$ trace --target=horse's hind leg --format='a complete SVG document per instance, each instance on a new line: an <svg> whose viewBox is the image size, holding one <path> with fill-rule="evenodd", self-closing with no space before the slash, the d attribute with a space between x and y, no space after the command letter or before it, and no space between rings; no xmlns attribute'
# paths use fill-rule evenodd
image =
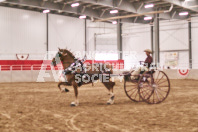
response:
<svg viewBox="0 0 198 132"><path fill-rule="evenodd" d="M113 92L113 88L115 84L115 82L110 81L108 82L103 82L104 86L108 89L110 93L110 97L108 101L107 102L108 105L110 105L114 103L114 98L115 96Z"/></svg>
<svg viewBox="0 0 198 132"><path fill-rule="evenodd" d="M71 106L78 106L79 105L78 96L78 86L76 82L74 80L72 83L74 89L75 95L75 101L73 102L71 102Z"/></svg>

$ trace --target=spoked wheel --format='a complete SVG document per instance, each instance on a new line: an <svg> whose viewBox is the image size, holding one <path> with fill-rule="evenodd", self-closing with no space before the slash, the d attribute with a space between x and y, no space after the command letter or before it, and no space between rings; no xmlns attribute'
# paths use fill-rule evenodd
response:
<svg viewBox="0 0 198 132"><path fill-rule="evenodd" d="M157 104L163 102L167 97L170 91L170 82L168 76L162 71L157 70L153 73L150 72L152 71L145 72L140 78L138 83L139 89L138 91L140 96L142 99L144 101L150 104Z"/></svg>
<svg viewBox="0 0 198 132"><path fill-rule="evenodd" d="M138 90L138 81L134 80L131 80L131 79L130 75L125 75L124 78L124 89L127 96L133 101L137 102L141 102L142 100L139 95Z"/></svg>

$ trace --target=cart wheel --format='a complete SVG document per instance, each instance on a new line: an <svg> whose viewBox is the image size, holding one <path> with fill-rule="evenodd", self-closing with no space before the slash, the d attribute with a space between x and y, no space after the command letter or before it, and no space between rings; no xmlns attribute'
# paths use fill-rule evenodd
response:
<svg viewBox="0 0 198 132"><path fill-rule="evenodd" d="M151 71L145 72L140 78L138 83L139 89L138 91L140 96L142 99L144 101L150 104L157 104L163 102L167 97L170 91L170 82L168 76L162 71L156 70L155 72L151 73Z"/></svg>
<svg viewBox="0 0 198 132"><path fill-rule="evenodd" d="M131 79L130 75L125 75L124 78L124 89L127 96L133 101L138 102L142 101L142 100L139 95L138 90L138 80L131 80Z"/></svg>

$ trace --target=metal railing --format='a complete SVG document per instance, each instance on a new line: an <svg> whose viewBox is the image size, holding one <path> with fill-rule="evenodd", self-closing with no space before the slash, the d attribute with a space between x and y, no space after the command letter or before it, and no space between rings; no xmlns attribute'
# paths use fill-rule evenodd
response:
<svg viewBox="0 0 198 132"><path fill-rule="evenodd" d="M0 71L6 71L21 70L19 71L28 70L59 70L63 69L62 65L58 65L55 67L51 66L48 64L49 65L45 64L38 64L34 65L0 65Z"/></svg>

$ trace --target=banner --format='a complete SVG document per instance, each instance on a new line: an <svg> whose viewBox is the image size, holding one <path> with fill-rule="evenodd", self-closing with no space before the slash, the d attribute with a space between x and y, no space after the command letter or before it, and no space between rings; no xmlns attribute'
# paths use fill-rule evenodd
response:
<svg viewBox="0 0 198 132"><path fill-rule="evenodd" d="M176 68L178 64L178 52L165 52L164 56L165 54L165 66L168 68Z"/></svg>

